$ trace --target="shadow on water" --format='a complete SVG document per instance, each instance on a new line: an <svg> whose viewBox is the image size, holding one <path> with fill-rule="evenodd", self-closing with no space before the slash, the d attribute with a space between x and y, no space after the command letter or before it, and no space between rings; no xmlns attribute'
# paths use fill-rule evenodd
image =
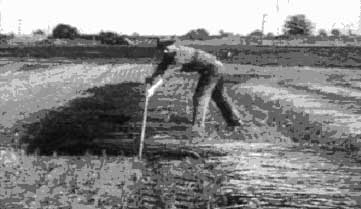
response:
<svg viewBox="0 0 361 209"><path fill-rule="evenodd" d="M39 154L46 155L51 154L55 151L59 154L82 155L86 151L95 154L99 154L104 150L109 154L130 154L134 151L128 147L124 150L114 146L99 146L94 144L93 140L99 138L106 138L109 133L120 132L125 136L118 136L118 138L134 138L131 133L140 133L139 127L133 126L136 122L141 120L143 109L144 85L140 83L121 83L123 84L101 86L93 88L86 91L91 96L87 97L77 98L69 102L66 106L50 111L41 119L26 125L25 129L20 141L22 144L26 144L28 153L38 152Z"/></svg>

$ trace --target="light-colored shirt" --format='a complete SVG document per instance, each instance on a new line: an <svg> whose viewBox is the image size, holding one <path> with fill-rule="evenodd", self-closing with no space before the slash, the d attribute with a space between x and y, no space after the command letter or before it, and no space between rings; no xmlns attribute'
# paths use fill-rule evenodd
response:
<svg viewBox="0 0 361 209"><path fill-rule="evenodd" d="M189 63L204 65L212 65L223 66L223 65L220 61L219 62L215 56L202 50L184 46L175 45L171 45L165 48L164 53L166 54L170 54L170 55L174 54L174 58L176 63L183 64L191 64Z"/></svg>
<svg viewBox="0 0 361 209"><path fill-rule="evenodd" d="M202 50L184 46L178 45L170 45L165 48L164 53L163 59L156 69L152 76L153 78L164 73L168 69L170 65L180 65L182 66L174 69L179 69L184 72L191 72L206 73L215 75L223 72L224 68L223 64L213 55Z"/></svg>

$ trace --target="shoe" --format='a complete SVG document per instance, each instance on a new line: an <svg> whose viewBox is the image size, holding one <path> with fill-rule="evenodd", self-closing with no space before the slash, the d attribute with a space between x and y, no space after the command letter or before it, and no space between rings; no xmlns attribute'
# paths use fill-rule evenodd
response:
<svg viewBox="0 0 361 209"><path fill-rule="evenodd" d="M243 140L245 139L243 133L242 128L239 126L227 126L223 132L222 133L223 137L226 139L239 140Z"/></svg>
<svg viewBox="0 0 361 209"><path fill-rule="evenodd" d="M206 136L206 132L204 127L198 126L196 126L196 125L192 127L191 131L193 136L196 137L204 137Z"/></svg>
<svg viewBox="0 0 361 209"><path fill-rule="evenodd" d="M195 126L192 126L194 127L188 129L186 135L189 140L192 144L200 142L204 140L206 136L206 132L205 132L204 128L199 127Z"/></svg>
<svg viewBox="0 0 361 209"><path fill-rule="evenodd" d="M225 129L226 132L231 132L235 131L237 126L227 126Z"/></svg>

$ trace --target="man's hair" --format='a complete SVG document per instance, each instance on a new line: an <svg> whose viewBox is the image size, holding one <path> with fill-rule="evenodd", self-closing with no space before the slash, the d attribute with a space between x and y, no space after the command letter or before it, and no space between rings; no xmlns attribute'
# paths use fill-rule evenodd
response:
<svg viewBox="0 0 361 209"><path fill-rule="evenodd" d="M157 48L162 50L166 48L166 47L171 45L175 43L175 40L171 39L166 39L160 40L160 38L157 38Z"/></svg>

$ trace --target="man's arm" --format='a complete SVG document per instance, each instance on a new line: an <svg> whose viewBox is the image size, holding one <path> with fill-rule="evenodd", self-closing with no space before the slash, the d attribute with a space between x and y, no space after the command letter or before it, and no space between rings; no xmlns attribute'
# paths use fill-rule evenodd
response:
<svg viewBox="0 0 361 209"><path fill-rule="evenodd" d="M151 76L146 79L146 83L152 85L155 79L158 77L163 75L169 66L169 63L165 61L162 61L162 62L158 64L155 70Z"/></svg>
<svg viewBox="0 0 361 209"><path fill-rule="evenodd" d="M174 72L174 71L179 69L179 67L177 68L173 68L169 69L170 62L165 62L164 60L159 64L158 64L154 72L150 77L146 78L146 83L152 86L150 87L148 87L147 93L147 97L151 97L154 93L157 88L161 85L162 85L164 81L163 78L157 79L157 77L160 77L164 75L166 70L168 73L169 74ZM157 80L157 83L154 83L155 80Z"/></svg>

